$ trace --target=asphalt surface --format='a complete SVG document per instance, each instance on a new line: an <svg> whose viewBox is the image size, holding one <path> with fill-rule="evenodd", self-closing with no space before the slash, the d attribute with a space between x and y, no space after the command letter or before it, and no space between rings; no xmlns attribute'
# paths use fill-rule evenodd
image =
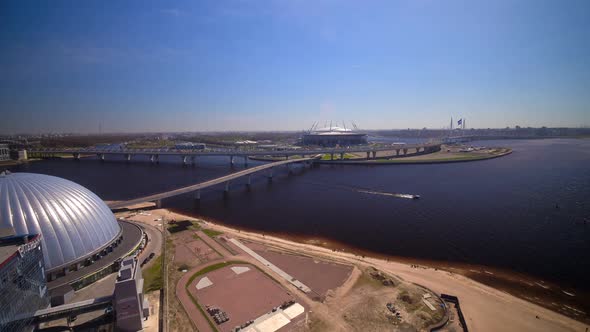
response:
<svg viewBox="0 0 590 332"><path fill-rule="evenodd" d="M141 231L139 227L128 222L119 221L123 232L123 241L110 253L94 263L94 264L76 271L71 272L62 277L47 283L47 286L50 290L65 284L68 284L80 278L93 273L111 264L116 260L122 257L131 251L141 240Z"/></svg>

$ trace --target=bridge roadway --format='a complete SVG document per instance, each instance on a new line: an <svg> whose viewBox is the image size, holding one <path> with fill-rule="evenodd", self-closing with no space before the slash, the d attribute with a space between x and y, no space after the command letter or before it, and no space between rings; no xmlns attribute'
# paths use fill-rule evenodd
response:
<svg viewBox="0 0 590 332"><path fill-rule="evenodd" d="M108 206L112 209L117 209L145 202L156 202L157 207L161 207L161 200L167 198L196 191L196 195L195 199L200 199L200 190L209 187L219 184L224 183L226 184L225 191L229 190L229 182L240 177L250 175L257 172L269 169L272 171L272 168L283 165L288 165L292 163L308 162L321 157L319 156L278 161L250 168L224 176L197 184L161 193L155 194L126 201L118 201L109 203ZM248 186L251 182L250 176L248 179ZM272 179L272 172L270 176Z"/></svg>
<svg viewBox="0 0 590 332"><path fill-rule="evenodd" d="M436 141L435 143L413 144L378 146L357 146L334 148L303 149L281 150L247 150L225 149L189 150L167 149L169 148L155 149L106 149L88 148L84 149L58 148L50 148L32 149L28 150L29 154L71 154L78 159L80 155L97 154L102 160L107 155L124 155L128 161L134 155L148 155L152 161L157 161L157 157L161 155L174 155L182 157L185 164L187 156L193 158L197 156L229 156L233 163L233 157L243 157L246 161L249 156L283 156L287 157L297 155L308 156L306 155L328 154L333 155L349 153L367 153L367 159L372 157L375 158L377 152L384 151L403 150L405 154L409 150L424 150L438 147L442 144Z"/></svg>

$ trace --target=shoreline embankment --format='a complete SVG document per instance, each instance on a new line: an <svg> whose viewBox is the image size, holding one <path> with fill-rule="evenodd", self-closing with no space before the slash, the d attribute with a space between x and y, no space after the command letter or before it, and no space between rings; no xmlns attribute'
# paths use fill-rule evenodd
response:
<svg viewBox="0 0 590 332"><path fill-rule="evenodd" d="M173 209L169 209L176 214L183 217L200 219L213 226L231 230L239 234L243 232L257 234L263 237L275 237L284 241L330 250L334 253L350 254L356 256L360 259L375 259L412 266L416 269L428 269L445 271L449 273L459 275L492 288L500 292L505 293L584 323L590 323L590 300L590 291L572 289L564 286L555 281L547 281L542 278L510 270L495 267L458 262L439 261L412 257L389 255L347 245L330 239L301 235L271 232L265 232L260 230L243 227L238 228L232 225L228 225L220 221L200 215L188 215L184 212L177 212ZM575 294L571 296L566 293Z"/></svg>

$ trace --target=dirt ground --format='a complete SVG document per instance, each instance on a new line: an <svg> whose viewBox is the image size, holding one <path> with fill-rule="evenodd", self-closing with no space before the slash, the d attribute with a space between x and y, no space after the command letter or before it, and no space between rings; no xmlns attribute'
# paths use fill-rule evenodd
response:
<svg viewBox="0 0 590 332"><path fill-rule="evenodd" d="M175 248L174 257L174 264L180 265L184 264L189 267L193 267L204 263L222 257L202 240L195 236L195 232L191 230L187 230L181 232L175 233L173 237L172 237Z"/></svg>
<svg viewBox="0 0 590 332"><path fill-rule="evenodd" d="M439 331L443 332L462 332L464 331L459 320L458 312L455 304L450 302L445 302L449 312L449 319L447 324L444 328Z"/></svg>
<svg viewBox="0 0 590 332"><path fill-rule="evenodd" d="M352 286L346 291L338 296L329 299L326 303L337 319L341 319L350 326L350 330L359 331L427 331L428 326L441 321L445 314L445 310L441 307L441 303L433 293L415 285L369 268L362 272ZM436 308L433 312L423 301L423 296L427 292L431 297L427 300ZM388 303L392 303L395 313L386 308ZM391 284L384 285L383 280Z"/></svg>
<svg viewBox="0 0 590 332"><path fill-rule="evenodd" d="M227 313L229 317L228 321L217 326L220 331L230 331L235 327L269 312L274 308L290 300L296 300L293 296L253 266L238 264L221 268L198 277L189 285L189 291L205 309L206 305L218 307ZM195 285L204 277L209 278L214 285L197 290ZM242 266L249 267L250 270L239 275L233 272L230 267Z"/></svg>
<svg viewBox="0 0 590 332"><path fill-rule="evenodd" d="M323 301L327 292L341 286L349 277L353 268L352 266L316 259L306 256L287 253L283 251L279 251L257 243L250 242L245 244L254 251L280 268L312 289L312 292L308 295L317 300Z"/></svg>

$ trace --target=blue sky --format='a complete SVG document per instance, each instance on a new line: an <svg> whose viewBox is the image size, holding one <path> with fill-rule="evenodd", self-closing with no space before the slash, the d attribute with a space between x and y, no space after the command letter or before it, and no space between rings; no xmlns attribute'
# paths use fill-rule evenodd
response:
<svg viewBox="0 0 590 332"><path fill-rule="evenodd" d="M0 9L0 133L65 131L70 132L97 132L100 122L104 132L242 130L298 130L310 127L314 121L353 121L363 128L440 128L448 124L450 116L467 118L468 127L544 126L590 126L590 1L501 0L497 1L410 0L404 1L251 0L182 2L118 1L1 1Z"/></svg>

